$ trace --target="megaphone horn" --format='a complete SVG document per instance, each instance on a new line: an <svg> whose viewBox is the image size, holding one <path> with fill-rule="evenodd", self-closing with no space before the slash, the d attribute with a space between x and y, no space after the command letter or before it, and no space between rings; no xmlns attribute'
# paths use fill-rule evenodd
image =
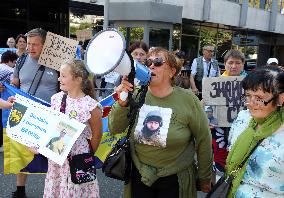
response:
<svg viewBox="0 0 284 198"><path fill-rule="evenodd" d="M109 73L113 71L117 72L121 75L128 75L131 70L131 61L126 51L126 44L123 34L115 29L107 29L99 32L92 38L87 47L85 55L86 66L89 71L90 72L97 76L101 76ZM135 73L137 74L135 76L142 85L146 85L150 81L151 75L150 70L145 66L134 60Z"/></svg>

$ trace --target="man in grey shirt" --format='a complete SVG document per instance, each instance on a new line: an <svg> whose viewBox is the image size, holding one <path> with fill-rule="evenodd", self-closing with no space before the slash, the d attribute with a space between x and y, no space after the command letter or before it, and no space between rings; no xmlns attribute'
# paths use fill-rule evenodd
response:
<svg viewBox="0 0 284 198"><path fill-rule="evenodd" d="M50 103L51 97L53 94L57 93L58 89L58 73L53 69L39 65L38 60L42 51L46 36L46 31L40 28L37 28L32 30L27 33L27 42L28 54L24 54L18 59L24 61L19 61L16 65L11 83L22 90ZM22 197L20 198L26 197L25 192L25 184L27 176L28 175L20 173L21 174L17 174L17 191L13 192L12 197L15 198Z"/></svg>

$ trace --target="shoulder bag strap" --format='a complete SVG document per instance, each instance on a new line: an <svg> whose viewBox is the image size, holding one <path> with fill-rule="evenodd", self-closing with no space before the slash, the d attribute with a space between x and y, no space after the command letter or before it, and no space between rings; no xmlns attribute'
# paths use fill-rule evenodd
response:
<svg viewBox="0 0 284 198"><path fill-rule="evenodd" d="M66 103L67 95L68 94L64 93L62 99L60 108L60 112L64 113L65 114L66 107Z"/></svg>
<svg viewBox="0 0 284 198"><path fill-rule="evenodd" d="M246 162L247 160L250 156L260 144L264 139L263 139L259 140L259 141L256 145L250 152L249 154L245 159L239 166L239 168L242 168ZM284 124L278 128L274 133L276 133L282 130L283 128L284 130Z"/></svg>
<svg viewBox="0 0 284 198"><path fill-rule="evenodd" d="M247 156L238 167L238 168L242 168L245 164L248 159L255 150L260 144L264 139L260 139L262 140L259 140L255 147L251 150Z"/></svg>
<svg viewBox="0 0 284 198"><path fill-rule="evenodd" d="M40 82L42 78L43 74L45 70L45 66L41 65L40 66L37 71L33 79L29 89L28 92L29 94L34 95L38 88Z"/></svg>
<svg viewBox="0 0 284 198"><path fill-rule="evenodd" d="M209 77L211 69L212 63L210 60L208 72L207 75L207 77Z"/></svg>
<svg viewBox="0 0 284 198"><path fill-rule="evenodd" d="M65 114L66 107L66 103L67 95L65 92L62 98L60 109L60 113L61 112ZM90 153L93 154L94 154L93 151L93 149L91 145L90 139L87 139L89 145ZM71 154L67 155L70 156L70 155Z"/></svg>

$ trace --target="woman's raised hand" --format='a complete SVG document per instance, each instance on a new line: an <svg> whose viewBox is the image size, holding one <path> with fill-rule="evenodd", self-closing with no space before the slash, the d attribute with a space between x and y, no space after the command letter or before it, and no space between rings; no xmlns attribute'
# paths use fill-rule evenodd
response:
<svg viewBox="0 0 284 198"><path fill-rule="evenodd" d="M124 95L125 94L126 94L131 91L133 91L133 85L129 82L128 81L127 76L123 76L121 83L115 90L119 97L118 102L120 105L120 106L124 107L127 106L128 102L128 101L127 97L125 100Z"/></svg>

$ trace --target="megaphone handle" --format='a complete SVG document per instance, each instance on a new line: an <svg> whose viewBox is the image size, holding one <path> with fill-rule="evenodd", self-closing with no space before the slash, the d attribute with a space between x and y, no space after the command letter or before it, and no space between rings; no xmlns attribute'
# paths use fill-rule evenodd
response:
<svg viewBox="0 0 284 198"><path fill-rule="evenodd" d="M126 100L128 96L128 92L122 91L119 96L121 97L119 97L122 101L126 101Z"/></svg>

